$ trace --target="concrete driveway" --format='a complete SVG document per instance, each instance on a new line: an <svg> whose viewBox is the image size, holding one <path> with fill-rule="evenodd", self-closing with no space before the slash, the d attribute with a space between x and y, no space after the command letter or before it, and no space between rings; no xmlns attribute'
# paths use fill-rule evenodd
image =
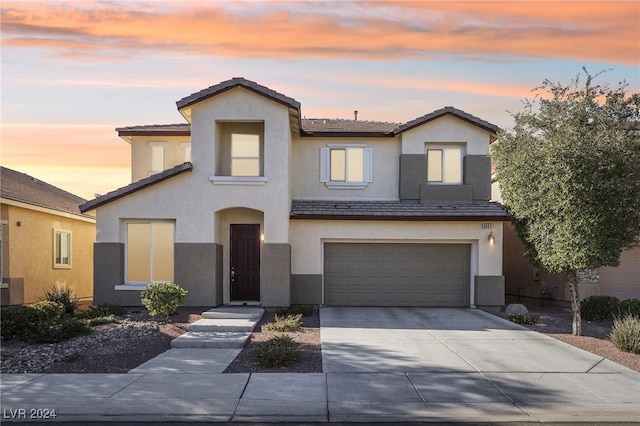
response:
<svg viewBox="0 0 640 426"><path fill-rule="evenodd" d="M504 421L527 419L541 421L565 421L570 419L588 421L640 421L640 374L603 358L512 323L480 310L439 308L344 308L332 307L321 309L321 325L323 369L327 376L329 410L342 420L362 420L362 413L403 418L405 413L411 413L412 418L432 418L432 409L466 418L498 416Z"/></svg>

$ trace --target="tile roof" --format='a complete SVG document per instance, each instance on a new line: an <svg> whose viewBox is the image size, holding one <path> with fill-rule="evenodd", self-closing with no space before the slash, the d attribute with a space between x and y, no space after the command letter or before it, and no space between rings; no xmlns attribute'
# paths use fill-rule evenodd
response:
<svg viewBox="0 0 640 426"><path fill-rule="evenodd" d="M180 123L176 124L164 124L142 125L121 127L114 129L118 132L119 136L128 136L136 134L145 134L149 135L160 134L176 134L177 136L184 135L190 135L191 127L189 123Z"/></svg>
<svg viewBox="0 0 640 426"><path fill-rule="evenodd" d="M101 206L158 183L188 171L192 171L193 167L191 162L187 162L132 183L126 186L113 191L80 205L80 212L86 212Z"/></svg>
<svg viewBox="0 0 640 426"><path fill-rule="evenodd" d="M493 133L497 133L500 129L498 126L451 106L445 106L445 107L405 123L394 129L394 134L398 134L448 114L454 116L484 129Z"/></svg>
<svg viewBox="0 0 640 426"><path fill-rule="evenodd" d="M461 220L510 220L502 204L493 202L478 204L423 204L418 202L396 201L353 201L311 200L292 200L290 219L336 219L369 220L435 220L439 221L448 220L454 221Z"/></svg>
<svg viewBox="0 0 640 426"><path fill-rule="evenodd" d="M91 216L83 215L79 209L79 205L87 201L82 198L28 175L5 167L0 167L0 196L6 199L75 215L94 218Z"/></svg>
<svg viewBox="0 0 640 426"><path fill-rule="evenodd" d="M225 81L194 93L175 102L179 110L236 87L243 87L254 92L291 108L298 110L300 109L300 103L294 99L254 82L241 77L235 77L230 80Z"/></svg>
<svg viewBox="0 0 640 426"><path fill-rule="evenodd" d="M399 123L341 119L311 118L303 118L301 122L303 132L309 135L313 135L316 133L378 133L391 135L394 129L400 125Z"/></svg>

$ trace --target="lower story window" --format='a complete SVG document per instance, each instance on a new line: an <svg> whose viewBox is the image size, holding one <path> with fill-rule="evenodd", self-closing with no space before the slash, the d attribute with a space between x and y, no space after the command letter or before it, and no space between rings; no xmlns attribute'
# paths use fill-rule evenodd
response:
<svg viewBox="0 0 640 426"><path fill-rule="evenodd" d="M126 244L127 252L126 256L127 262L126 279L127 283L146 283L154 281L173 281L174 277L174 230L175 226L173 222L161 222L142 222L128 223L126 229Z"/></svg>

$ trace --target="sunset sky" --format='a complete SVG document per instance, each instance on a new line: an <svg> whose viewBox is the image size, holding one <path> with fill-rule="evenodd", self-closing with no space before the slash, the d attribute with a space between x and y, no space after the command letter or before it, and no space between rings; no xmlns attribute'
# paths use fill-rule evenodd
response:
<svg viewBox="0 0 640 426"><path fill-rule="evenodd" d="M640 2L548 1L533 2L513 1L419 2L397 1L322 2L104 1L1 2L2 165L31 175L88 199L130 183L129 145L115 135L115 126L185 122L174 103L186 95L233 77L245 77L298 100L305 117L352 118L354 109L359 111L358 119L405 122L444 106L454 106L505 128L513 125L509 112L522 110L522 98L532 98L532 90L546 78L567 83L586 66L591 73L612 69L596 80L614 85L625 79L631 92L640 92Z"/></svg>

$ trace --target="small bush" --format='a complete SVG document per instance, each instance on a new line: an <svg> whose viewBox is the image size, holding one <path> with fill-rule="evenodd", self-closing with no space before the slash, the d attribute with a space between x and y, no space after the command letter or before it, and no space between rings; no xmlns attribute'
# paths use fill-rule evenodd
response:
<svg viewBox="0 0 640 426"><path fill-rule="evenodd" d="M63 307L65 315L72 316L78 308L79 304L79 300L74 296L73 291L65 286L53 286L50 290L46 291L43 300L49 301L57 303Z"/></svg>
<svg viewBox="0 0 640 426"><path fill-rule="evenodd" d="M187 295L187 291L175 283L169 282L153 282L146 287L141 293L141 299L142 303L147 309L152 316L162 316L167 323L170 315L174 314L178 306Z"/></svg>
<svg viewBox="0 0 640 426"><path fill-rule="evenodd" d="M87 320L87 324L92 327L95 326L106 324L114 323L118 323L118 322L117 318L113 315L109 315L107 316L95 317Z"/></svg>
<svg viewBox="0 0 640 426"><path fill-rule="evenodd" d="M92 331L85 324L76 318L66 317L64 309L56 303L48 301L41 301L29 306L13 306L5 308L0 311L1 333L3 339L17 339L31 343L53 343L68 339L77 335L86 334Z"/></svg>
<svg viewBox="0 0 640 426"><path fill-rule="evenodd" d="M259 346L255 353L255 356L260 366L267 368L288 366L298 360L299 354L298 344L290 337L285 335L273 337Z"/></svg>
<svg viewBox="0 0 640 426"><path fill-rule="evenodd" d="M580 305L581 318L588 321L605 321L612 320L614 316L618 314L618 310L620 302L619 299L613 296L595 295L583 300Z"/></svg>
<svg viewBox="0 0 640 426"><path fill-rule="evenodd" d="M294 315L301 314L304 316L309 316L313 315L313 305L292 305L292 306L278 310L277 314L281 316Z"/></svg>
<svg viewBox="0 0 640 426"><path fill-rule="evenodd" d="M507 317L511 322L519 324L525 324L536 325L538 321L538 317L531 315L509 314L508 313Z"/></svg>
<svg viewBox="0 0 640 426"><path fill-rule="evenodd" d="M298 331L301 327L302 314L282 316L275 314L275 322L269 323L265 326L269 330L271 330L284 332L289 331Z"/></svg>
<svg viewBox="0 0 640 426"><path fill-rule="evenodd" d="M103 317L116 316L122 316L126 313L126 309L122 306L109 304L104 304L100 305L92 305L87 311L83 313L82 317L86 319L90 319Z"/></svg>
<svg viewBox="0 0 640 426"><path fill-rule="evenodd" d="M616 347L625 352L631 352L636 354L640 354L640 317L636 315L627 314L622 317L618 317L614 319L612 330L610 338Z"/></svg>
<svg viewBox="0 0 640 426"><path fill-rule="evenodd" d="M627 314L630 314L634 316L640 316L640 299L628 299L620 302L618 308L619 313L618 314L619 316L623 316Z"/></svg>

